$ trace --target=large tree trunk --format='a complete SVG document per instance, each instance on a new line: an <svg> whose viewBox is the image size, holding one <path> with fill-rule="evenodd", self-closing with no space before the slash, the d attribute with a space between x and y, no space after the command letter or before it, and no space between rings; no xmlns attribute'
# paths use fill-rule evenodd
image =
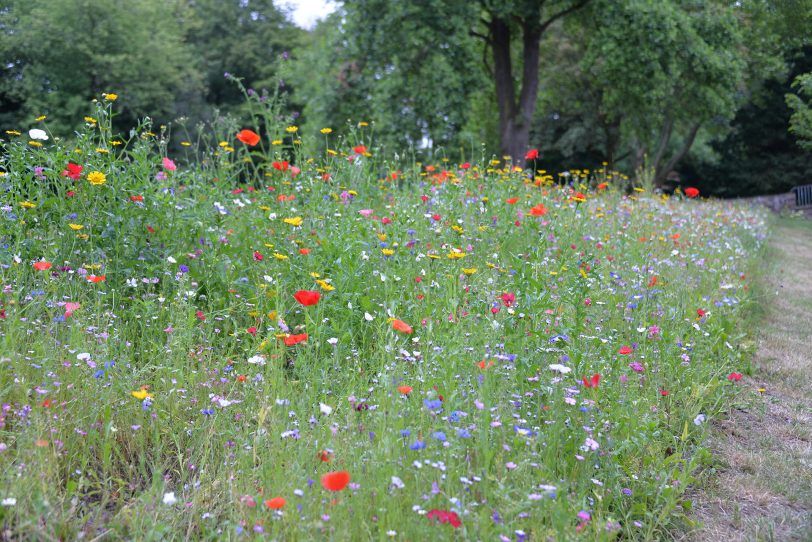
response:
<svg viewBox="0 0 812 542"><path fill-rule="evenodd" d="M497 13L490 12L490 21L486 21L489 31L488 38L475 33L486 40L492 50L494 63L493 69L499 118L500 148L502 155L509 156L516 162L523 160L525 154L528 149L530 130L536 105L539 82L540 38L546 29L556 21L585 6L591 0L578 0L542 21L542 12L546 0L539 0L535 3L527 2L525 10L511 19L521 29L523 46L521 86L518 97L514 80L511 56L511 27L509 22Z"/></svg>
<svg viewBox="0 0 812 542"><path fill-rule="evenodd" d="M499 112L500 152L516 161L522 160L528 148L530 131L535 110L539 81L539 62L540 40L542 29L537 19L522 24L523 54L523 65L520 92L517 98L510 51L511 39L510 26L502 19L495 17L490 22L497 104Z"/></svg>
<svg viewBox="0 0 812 542"><path fill-rule="evenodd" d="M682 147L664 165L658 166L656 170L655 183L658 186L662 186L668 175L679 162L683 159L690 149L694 142L701 124L700 122L696 122L691 128L687 135Z"/></svg>

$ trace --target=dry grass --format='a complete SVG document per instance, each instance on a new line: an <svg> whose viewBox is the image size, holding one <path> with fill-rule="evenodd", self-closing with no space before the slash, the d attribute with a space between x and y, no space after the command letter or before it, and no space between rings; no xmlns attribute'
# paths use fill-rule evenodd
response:
<svg viewBox="0 0 812 542"><path fill-rule="evenodd" d="M801 219L782 219L777 222L766 265L769 270L761 280L764 302L754 362L754 376L741 382L750 390L726 419L717 423L709 443L718 464L710 473L710 480L704 490L694 494L694 519L698 528L684 536L686 540L735 542L757 540L812 541L812 222Z"/></svg>

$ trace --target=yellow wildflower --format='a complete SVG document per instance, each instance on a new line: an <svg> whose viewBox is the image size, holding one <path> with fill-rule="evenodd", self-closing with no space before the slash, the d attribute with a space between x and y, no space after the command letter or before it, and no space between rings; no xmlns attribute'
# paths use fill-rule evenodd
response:
<svg viewBox="0 0 812 542"><path fill-rule="evenodd" d="M321 133L326 135L332 133L332 129L327 127L320 129L320 131Z"/></svg>
<svg viewBox="0 0 812 542"><path fill-rule="evenodd" d="M286 260L290 258L286 255L276 252L274 252L273 255L277 260Z"/></svg>
<svg viewBox="0 0 812 542"><path fill-rule="evenodd" d="M111 102L117 100L118 96L117 94L113 93L104 93L102 95L104 99Z"/></svg>
<svg viewBox="0 0 812 542"><path fill-rule="evenodd" d="M286 128L286 132L289 133L295 133L298 131L298 127L296 126L289 126Z"/></svg>
<svg viewBox="0 0 812 542"><path fill-rule="evenodd" d="M83 229L84 226L82 224L78 224L73 223L69 224L70 229L77 231Z"/></svg>
<svg viewBox="0 0 812 542"><path fill-rule="evenodd" d="M29 201L22 201L24 202L20 202L20 206L27 209L31 209L36 207L36 204L33 203Z"/></svg>
<svg viewBox="0 0 812 542"><path fill-rule="evenodd" d="M149 393L144 389L143 388L137 391L131 391L131 395L137 399L142 401L147 398L150 398L154 396L154 394Z"/></svg>
<svg viewBox="0 0 812 542"><path fill-rule="evenodd" d="M106 184L106 176L104 173L97 171L93 171L88 174L87 178L91 185L96 186L100 186Z"/></svg>
<svg viewBox="0 0 812 542"><path fill-rule="evenodd" d="M282 221L287 224L291 225L295 227L301 226L303 222L303 218L296 216L298 217L286 218Z"/></svg>

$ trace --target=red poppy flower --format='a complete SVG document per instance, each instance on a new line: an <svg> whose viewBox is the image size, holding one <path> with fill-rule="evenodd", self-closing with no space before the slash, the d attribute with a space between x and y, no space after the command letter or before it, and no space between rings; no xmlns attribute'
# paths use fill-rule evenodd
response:
<svg viewBox="0 0 812 542"><path fill-rule="evenodd" d="M50 269L53 265L49 262L45 261L34 262L33 266L35 270L41 271Z"/></svg>
<svg viewBox="0 0 812 542"><path fill-rule="evenodd" d="M284 337L283 341L286 346L292 346L302 342L306 342L308 339L308 334L304 333L305 334L301 334L289 335Z"/></svg>
<svg viewBox="0 0 812 542"><path fill-rule="evenodd" d="M319 302L321 295L320 293L316 291L301 290L294 293L294 297L301 305L305 306L309 306L317 304Z"/></svg>
<svg viewBox="0 0 812 542"><path fill-rule="evenodd" d="M68 163L67 168L61 172L61 175L76 180L80 179L83 168L83 166L71 163Z"/></svg>
<svg viewBox="0 0 812 542"><path fill-rule="evenodd" d="M467 162L460 165L460 168L464 170L470 169L471 165L469 162Z"/></svg>
<svg viewBox="0 0 812 542"><path fill-rule="evenodd" d="M308 248L300 248L298 252L302 255L307 255L311 253L312 251L312 249Z"/></svg>
<svg viewBox="0 0 812 542"><path fill-rule="evenodd" d="M206 318L205 314L201 311L197 311L195 315L198 320L205 321L206 319Z"/></svg>
<svg viewBox="0 0 812 542"><path fill-rule="evenodd" d="M323 450L317 454L318 459L323 462L328 463L329 463L331 459L333 454L330 450Z"/></svg>
<svg viewBox="0 0 812 542"><path fill-rule="evenodd" d="M539 151L535 149L531 149L533 150L530 150L526 153L525 158L527 160L535 160L537 159L539 155Z"/></svg>
<svg viewBox="0 0 812 542"><path fill-rule="evenodd" d="M264 503L267 508L277 510L282 508L286 505L286 500L282 497L275 497L264 501Z"/></svg>
<svg viewBox="0 0 812 542"><path fill-rule="evenodd" d="M94 283L98 283L102 282L106 280L106 276L104 275L87 275L87 277L86 277L88 281Z"/></svg>
<svg viewBox="0 0 812 542"><path fill-rule="evenodd" d="M398 387L399 394L400 393L404 395L407 395L412 392L413 388L407 385L403 385Z"/></svg>
<svg viewBox="0 0 812 542"><path fill-rule="evenodd" d="M597 189L599 190L603 190L607 188L608 187L608 183L604 182L597 185Z"/></svg>
<svg viewBox="0 0 812 542"><path fill-rule="evenodd" d="M596 373L590 378L588 380L586 376L582 378L583 383L585 388L598 388L601 379L601 375Z"/></svg>
<svg viewBox="0 0 812 542"><path fill-rule="evenodd" d="M705 310L700 308L701 309L697 309L697 314L700 318L705 316L706 315L706 311Z"/></svg>
<svg viewBox="0 0 812 542"><path fill-rule="evenodd" d="M625 345L619 349L618 353L622 355L628 355L632 353L633 351L634 350L630 347Z"/></svg>
<svg viewBox="0 0 812 542"><path fill-rule="evenodd" d="M247 333L251 334L252 336L256 336L257 330L258 329L254 326L252 326L246 329Z"/></svg>
<svg viewBox="0 0 812 542"><path fill-rule="evenodd" d="M347 486L350 481L350 474L346 471L337 471L328 473L322 476L321 481L322 486L329 491L337 492L342 490Z"/></svg>
<svg viewBox="0 0 812 542"><path fill-rule="evenodd" d="M656 285L658 281L658 277L656 276L652 276L648 284L648 287L652 287Z"/></svg>
<svg viewBox="0 0 812 542"><path fill-rule="evenodd" d="M259 251L254 251L253 256L254 260L259 261L263 261L264 257Z"/></svg>
<svg viewBox="0 0 812 542"><path fill-rule="evenodd" d="M289 162L287 161L276 161L272 163L272 167L277 170L280 171L284 172L288 170L289 168Z"/></svg>
<svg viewBox="0 0 812 542"><path fill-rule="evenodd" d="M353 148L353 151L357 154L361 155L367 152L367 147L363 145L358 145Z"/></svg>
<svg viewBox="0 0 812 542"><path fill-rule="evenodd" d="M427 518L430 520L436 520L440 523L446 523L451 524L455 528L459 528L461 525L461 521L459 517L455 512L436 509L428 511Z"/></svg>
<svg viewBox="0 0 812 542"><path fill-rule="evenodd" d="M547 209L543 204L539 204L531 208L529 214L532 216L543 216L547 213Z"/></svg>
<svg viewBox="0 0 812 542"><path fill-rule="evenodd" d="M519 198L517 197L514 197L507 199L504 201L508 204L513 205L519 201Z"/></svg>
<svg viewBox="0 0 812 542"><path fill-rule="evenodd" d="M258 144L260 140L260 136L255 132L249 129L244 129L239 132L236 137L238 140L247 145L252 147Z"/></svg>
<svg viewBox="0 0 812 542"><path fill-rule="evenodd" d="M494 365L494 361L490 360L482 360L477 363L478 367L482 370L486 370Z"/></svg>
<svg viewBox="0 0 812 542"><path fill-rule="evenodd" d="M670 392L664 389L661 389L660 392L661 396L664 396L662 397L668 396Z"/></svg>
<svg viewBox="0 0 812 542"><path fill-rule="evenodd" d="M695 198L699 196L699 190L693 187L689 187L684 190L685 195L690 198Z"/></svg>
<svg viewBox="0 0 812 542"><path fill-rule="evenodd" d="M409 334L413 333L413 328L409 325L403 321L395 318L392 322L392 326L394 330L402 333Z"/></svg>
<svg viewBox="0 0 812 542"><path fill-rule="evenodd" d="M129 199L134 202L142 202L144 201L144 197L141 195L132 195L134 196L130 196Z"/></svg>
<svg viewBox="0 0 812 542"><path fill-rule="evenodd" d="M500 296L500 298L506 307L511 307L515 301L515 293L505 293Z"/></svg>
<svg viewBox="0 0 812 542"><path fill-rule="evenodd" d="M741 380L743 375L740 373L735 372L731 372L728 376L727 379L732 382L737 382Z"/></svg>

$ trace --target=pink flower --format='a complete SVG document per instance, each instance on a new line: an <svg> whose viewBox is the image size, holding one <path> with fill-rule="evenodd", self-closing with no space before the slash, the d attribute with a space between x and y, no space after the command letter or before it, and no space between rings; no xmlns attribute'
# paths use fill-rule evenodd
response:
<svg viewBox="0 0 812 542"><path fill-rule="evenodd" d="M373 209L363 209L358 211L360 215L361 215L364 217L368 217L372 215L374 211Z"/></svg>
<svg viewBox="0 0 812 542"><path fill-rule="evenodd" d="M177 168L174 162L170 159L168 157L164 157L162 161L163 165L164 168L169 171L175 171Z"/></svg>

